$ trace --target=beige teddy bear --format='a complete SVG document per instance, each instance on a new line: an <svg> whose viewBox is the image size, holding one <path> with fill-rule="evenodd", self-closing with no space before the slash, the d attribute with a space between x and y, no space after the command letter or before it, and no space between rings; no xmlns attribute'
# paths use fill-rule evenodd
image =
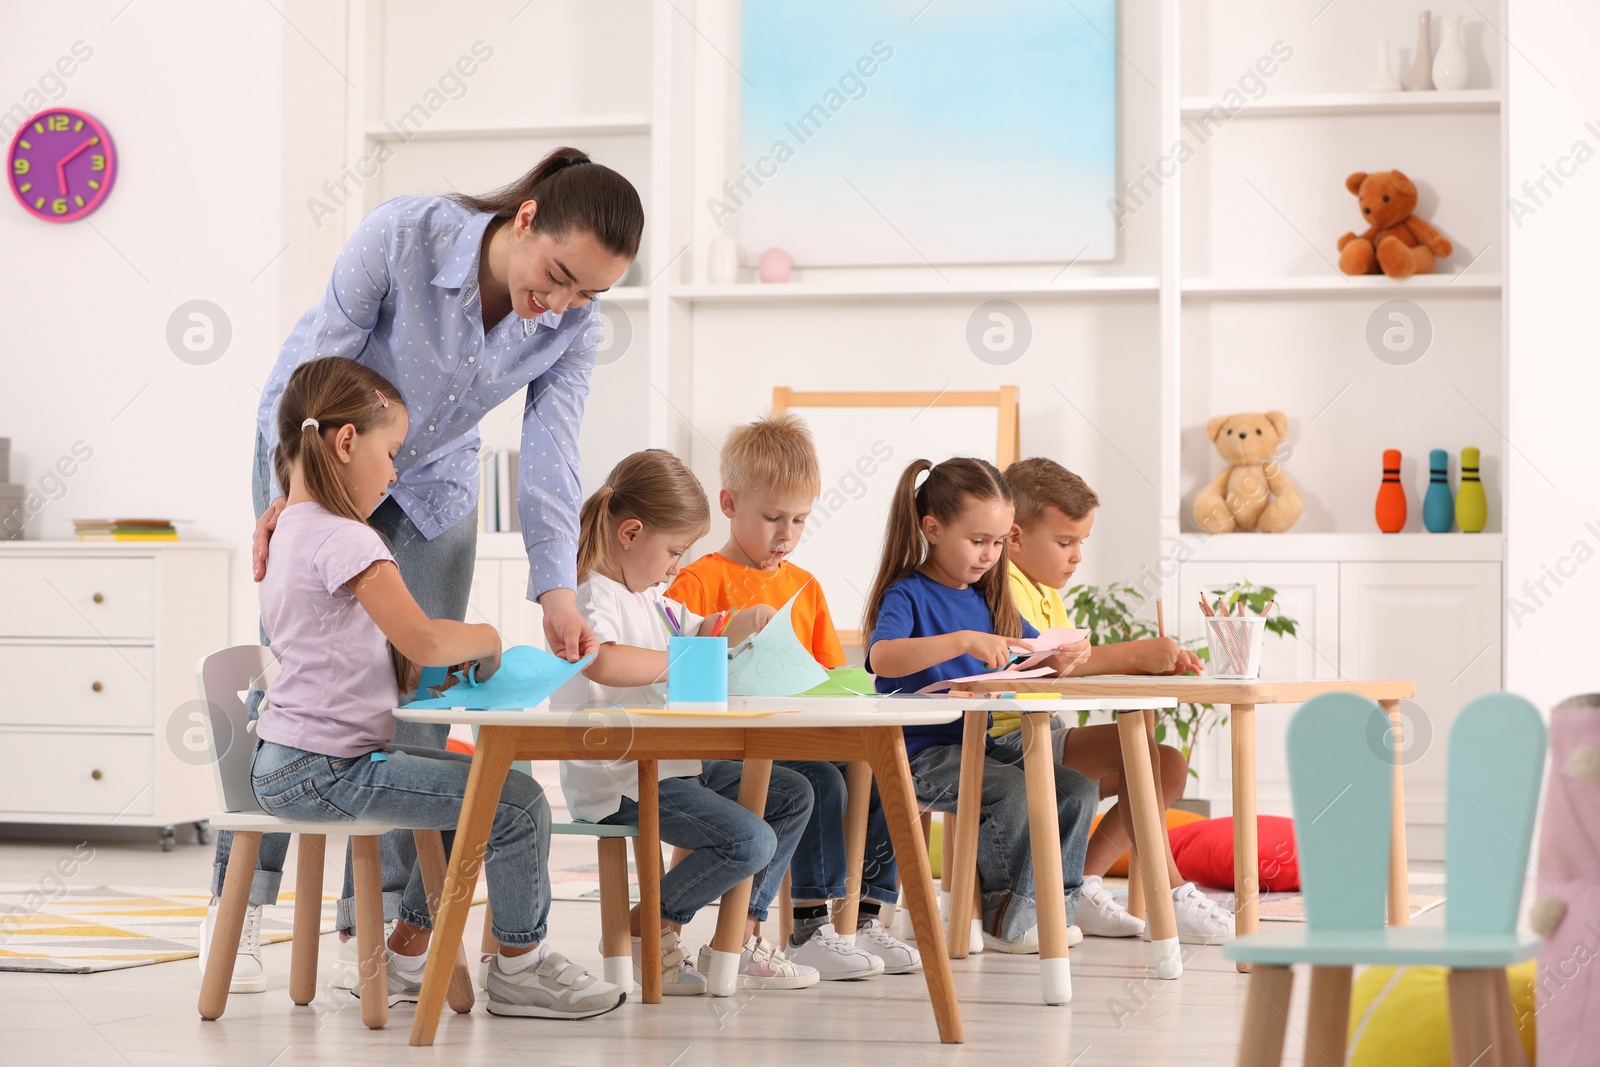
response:
<svg viewBox="0 0 1600 1067"><path fill-rule="evenodd" d="M1281 411L1216 416L1207 423L1208 435L1229 466L1195 495L1193 515L1200 528L1214 534L1236 531L1274 533L1287 531L1301 516L1304 505L1294 484L1273 457L1288 431L1288 419Z"/></svg>

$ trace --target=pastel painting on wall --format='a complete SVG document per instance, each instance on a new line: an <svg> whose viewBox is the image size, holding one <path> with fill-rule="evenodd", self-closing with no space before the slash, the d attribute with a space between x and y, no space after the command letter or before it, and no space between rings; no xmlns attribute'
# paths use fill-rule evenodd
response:
<svg viewBox="0 0 1600 1067"><path fill-rule="evenodd" d="M1114 258L1117 237L1108 204L1116 194L1116 6L1113 0L944 0L930 5L924 0L745 0L736 80L741 97L739 172L706 204L722 233L734 233L748 262L770 246L787 250L796 266L1094 261Z"/></svg>

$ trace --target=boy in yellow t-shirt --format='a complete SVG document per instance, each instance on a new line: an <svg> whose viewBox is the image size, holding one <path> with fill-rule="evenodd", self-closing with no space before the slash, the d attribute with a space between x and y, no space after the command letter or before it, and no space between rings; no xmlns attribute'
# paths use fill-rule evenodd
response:
<svg viewBox="0 0 1600 1067"><path fill-rule="evenodd" d="M1020 613L1042 632L1049 627L1073 625L1058 590L1068 583L1079 566L1100 500L1081 478L1049 459L1031 458L1013 463L1005 473L1016 506L1008 542L1010 591ZM1068 729L1060 739L1060 763L1100 782L1101 797L1117 796L1117 804L1104 816L1089 842L1076 925L1088 936L1131 936L1143 932L1145 924L1116 903L1102 884L1103 873L1129 848L1131 815L1122 778L1121 744L1116 726L1107 724ZM1168 675L1202 671L1201 661L1170 638L1159 637L1091 647L1089 659L1071 672L1075 675L1144 673ZM1233 937L1233 918L1181 878L1168 848L1165 860L1173 896L1180 940L1184 943L1212 944ZM1163 810L1182 794L1188 769L1180 751L1169 745L1156 746L1152 736L1150 744L1159 761L1158 787ZM996 731L1018 728L996 713Z"/></svg>
<svg viewBox="0 0 1600 1067"><path fill-rule="evenodd" d="M730 524L730 538L720 550L701 557L682 568L667 594L698 615L765 604L778 609L797 595L791 617L798 639L825 668L841 667L846 660L818 581L786 558L799 543L808 515L821 489L820 467L811 435L798 417L785 413L733 428L722 449L720 507ZM854 944L839 936L829 918L828 901L846 896L846 875L843 821L846 798L842 764L818 761L784 761L780 764L804 774L812 784L816 803L791 864L794 932L784 952L793 961L817 968L824 981L862 978L883 973L907 973L921 967L917 950L893 937L879 919L882 904L897 899L896 865L875 786L870 803L857 937Z"/></svg>

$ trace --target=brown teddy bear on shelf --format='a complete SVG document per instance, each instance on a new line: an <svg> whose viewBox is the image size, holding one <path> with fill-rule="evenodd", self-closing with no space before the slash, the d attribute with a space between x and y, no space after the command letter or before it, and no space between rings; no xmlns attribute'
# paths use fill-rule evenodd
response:
<svg viewBox="0 0 1600 1067"><path fill-rule="evenodd" d="M1347 233L1338 240L1340 270L1347 275L1382 274L1397 279L1434 271L1435 257L1447 257L1453 253L1453 245L1426 221L1413 215L1418 199L1416 187L1408 177L1398 170L1374 173L1357 172L1346 178L1346 188L1356 196L1369 228L1362 234Z"/></svg>
<svg viewBox="0 0 1600 1067"><path fill-rule="evenodd" d="M1208 436L1229 466L1196 494L1193 511L1198 527L1216 535L1236 531L1271 533L1286 532L1301 516L1304 507L1296 486L1273 457L1288 431L1287 417L1280 411L1216 416L1207 423Z"/></svg>

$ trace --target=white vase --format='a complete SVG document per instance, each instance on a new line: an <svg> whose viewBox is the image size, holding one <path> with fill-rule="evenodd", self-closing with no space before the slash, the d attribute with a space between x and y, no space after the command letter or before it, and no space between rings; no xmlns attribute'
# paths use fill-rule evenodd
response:
<svg viewBox="0 0 1600 1067"><path fill-rule="evenodd" d="M710 241L707 265L709 281L713 284L729 284L737 281L738 263L738 242L730 236L721 236Z"/></svg>
<svg viewBox="0 0 1600 1067"><path fill-rule="evenodd" d="M1377 40L1377 58L1375 71L1367 87L1367 91L1382 92L1400 91L1402 87L1400 83L1393 75L1389 40L1385 38Z"/></svg>
<svg viewBox="0 0 1600 1067"><path fill-rule="evenodd" d="M1432 65L1432 77L1435 87L1440 90L1453 91L1465 89L1469 81L1468 58L1464 45L1461 16L1443 16L1439 48Z"/></svg>
<svg viewBox="0 0 1600 1067"><path fill-rule="evenodd" d="M1410 91L1426 91L1434 89L1431 73L1430 12L1424 10L1418 16L1417 42L1411 68L1400 81L1404 89Z"/></svg>

